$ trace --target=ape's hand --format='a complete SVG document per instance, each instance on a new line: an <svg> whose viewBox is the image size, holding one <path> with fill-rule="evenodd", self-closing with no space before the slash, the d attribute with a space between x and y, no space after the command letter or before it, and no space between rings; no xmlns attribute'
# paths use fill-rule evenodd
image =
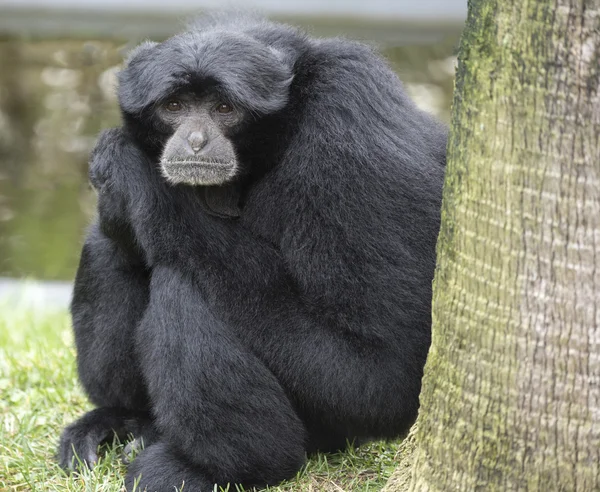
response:
<svg viewBox="0 0 600 492"><path fill-rule="evenodd" d="M141 165L147 165L147 159L121 128L112 128L102 132L90 155L89 166L89 181L98 194L98 224L101 231L133 259L143 262L144 256L136 238L132 223L132 208L133 198L127 183L132 180L131 171Z"/></svg>

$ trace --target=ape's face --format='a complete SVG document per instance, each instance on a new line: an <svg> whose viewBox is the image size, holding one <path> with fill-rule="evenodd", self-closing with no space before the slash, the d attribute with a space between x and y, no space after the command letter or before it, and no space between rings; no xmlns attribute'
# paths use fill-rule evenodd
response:
<svg viewBox="0 0 600 492"><path fill-rule="evenodd" d="M160 162L161 172L170 183L210 186L227 184L243 173L250 172L252 165L240 158L240 145L243 140L245 155L253 142L264 142L264 135L252 139L248 127L266 117L285 110L293 77L293 59L284 45L276 47L246 33L209 28L178 35L160 44L148 42L143 44L132 53L120 75L119 100L125 119L126 127L153 160ZM269 156L260 155L259 160L267 161ZM258 148L254 154L263 154ZM268 134L278 132L277 127Z"/></svg>
<svg viewBox="0 0 600 492"><path fill-rule="evenodd" d="M164 176L169 182L196 185L220 185L229 182L237 175L239 167L233 145L229 137L241 124L246 116L245 112L216 94L210 93L199 95L189 91L183 91L170 96L156 107L155 116L173 132L164 145L160 161L161 168Z"/></svg>

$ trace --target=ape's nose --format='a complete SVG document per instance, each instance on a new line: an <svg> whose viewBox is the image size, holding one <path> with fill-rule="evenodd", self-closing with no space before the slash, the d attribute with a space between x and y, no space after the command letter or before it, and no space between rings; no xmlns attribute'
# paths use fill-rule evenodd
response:
<svg viewBox="0 0 600 492"><path fill-rule="evenodd" d="M203 131L193 131L188 137L188 142L190 146L194 153L198 153L207 143L208 139Z"/></svg>

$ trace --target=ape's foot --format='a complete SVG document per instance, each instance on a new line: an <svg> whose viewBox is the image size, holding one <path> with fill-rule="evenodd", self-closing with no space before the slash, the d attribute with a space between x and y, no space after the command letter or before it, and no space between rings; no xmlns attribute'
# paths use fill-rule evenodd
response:
<svg viewBox="0 0 600 492"><path fill-rule="evenodd" d="M89 412L64 430L59 443L58 457L60 466L67 470L76 470L84 466L92 468L98 460L98 448L103 444L111 441L116 437L121 440L126 440L132 435L138 439L143 439L144 443L148 443L156 439L156 432L149 415L143 412L137 412L115 408L100 408Z"/></svg>
<svg viewBox="0 0 600 492"><path fill-rule="evenodd" d="M152 426L138 436L128 442L124 449L123 448L122 459L123 463L127 464L131 463L140 452L158 440L159 435L155 428Z"/></svg>
<svg viewBox="0 0 600 492"><path fill-rule="evenodd" d="M212 492L214 487L213 483L203 475L202 471L180 459L171 452L166 444L162 442L158 442L144 449L129 467L125 482L127 492L135 491L158 492L170 492L177 490L200 492Z"/></svg>

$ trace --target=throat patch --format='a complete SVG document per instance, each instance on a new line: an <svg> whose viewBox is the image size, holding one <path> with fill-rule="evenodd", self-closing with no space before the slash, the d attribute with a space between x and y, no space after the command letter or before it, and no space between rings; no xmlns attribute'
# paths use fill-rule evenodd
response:
<svg viewBox="0 0 600 492"><path fill-rule="evenodd" d="M205 186L203 195L201 193L201 203L206 212L217 217L231 219L235 219L241 217L240 196L240 192L238 188L233 186Z"/></svg>

